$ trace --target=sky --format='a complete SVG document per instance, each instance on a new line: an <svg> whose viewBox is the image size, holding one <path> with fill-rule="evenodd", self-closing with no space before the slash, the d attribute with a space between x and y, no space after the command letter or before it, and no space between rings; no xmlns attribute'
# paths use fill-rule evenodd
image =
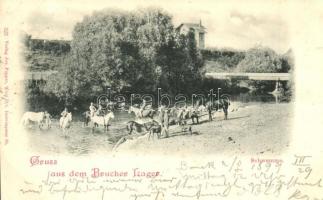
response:
<svg viewBox="0 0 323 200"><path fill-rule="evenodd" d="M269 47L280 53L285 53L290 48L289 29L286 19L285 9L288 5L281 3L266 3L266 1L245 1L245 3L238 3L238 1L206 1L185 0L171 1L167 0L161 1L149 0L151 1L141 0L135 1L125 0L111 1L107 0L103 1L90 1L80 0L76 1L72 0L67 1L59 0L55 1L45 0L40 0L32 6L27 6L26 14L21 23L23 31L33 36L33 38L52 39L63 39L68 40L72 39L72 31L74 26L77 22L81 22L84 16L90 15L95 11L107 8L112 8L126 10L135 10L139 8L154 7L160 7L172 16L174 25L177 26L182 22L197 23L201 20L203 25L207 28L206 43L206 48L228 48L240 50L245 50L258 45Z"/></svg>

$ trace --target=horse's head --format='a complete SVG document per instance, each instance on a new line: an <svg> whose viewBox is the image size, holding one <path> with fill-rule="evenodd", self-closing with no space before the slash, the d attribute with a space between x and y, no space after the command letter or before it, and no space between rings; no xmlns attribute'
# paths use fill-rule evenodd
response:
<svg viewBox="0 0 323 200"><path fill-rule="evenodd" d="M45 112L40 112L41 117L44 119L46 117Z"/></svg>
<svg viewBox="0 0 323 200"><path fill-rule="evenodd" d="M108 113L105 117L106 120L113 119L115 118L115 116L113 112L112 111Z"/></svg>
<svg viewBox="0 0 323 200"><path fill-rule="evenodd" d="M45 118L47 119L51 119L53 117L47 112L45 112Z"/></svg>
<svg viewBox="0 0 323 200"><path fill-rule="evenodd" d="M111 118L112 119L116 118L115 117L114 113L112 112L109 113Z"/></svg>

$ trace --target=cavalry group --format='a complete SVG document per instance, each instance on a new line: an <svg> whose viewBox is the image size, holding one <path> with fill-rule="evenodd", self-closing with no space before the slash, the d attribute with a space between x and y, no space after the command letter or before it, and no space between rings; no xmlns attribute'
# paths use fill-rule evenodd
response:
<svg viewBox="0 0 323 200"><path fill-rule="evenodd" d="M36 123L40 129L44 129L45 126L47 130L48 129L51 128L51 120L52 118L50 114L46 111L42 112L26 112L24 113L22 118L21 123L24 127L30 127L31 125ZM99 106L99 109L96 109L96 108L92 102L90 106L88 111L84 113L89 113L88 117L92 123L92 129L94 132L94 127L98 127L100 125L104 126L106 131L108 126L111 119L114 119L114 113L111 111L106 114L102 115L102 111L104 114L104 110ZM65 109L61 112L59 122L59 128L63 130L65 134L66 130L70 128L72 123L72 113L68 111L68 110L65 106Z"/></svg>
<svg viewBox="0 0 323 200"><path fill-rule="evenodd" d="M169 137L169 126L173 125L177 125L181 127L183 131L188 131L192 134L192 124L199 124L199 117L204 113L208 113L209 121L213 121L212 114L215 111L222 109L224 113L224 118L226 121L228 114L228 109L230 102L224 99L221 99L214 102L208 102L204 104L197 103L192 106L173 107L169 108L164 105L159 106L158 109L153 109L151 105L148 105L144 99L141 105L134 105L129 107L126 111L130 114L134 114L135 116L134 120L128 121L126 124L126 129L128 130L128 134L131 135L133 131L140 132L144 129L149 135L148 140L155 135L159 138L162 137ZM90 126L93 132L96 127L103 126L105 131L107 131L112 119L115 119L113 108L107 107L104 108L99 104L97 108L93 103L91 103L88 111L82 113L83 117L83 125L86 127ZM25 112L22 118L22 125L26 127L34 123L36 123L40 129L44 129L44 127L51 128L51 115L46 111L42 112ZM72 121L72 114L66 107L60 115L59 123L59 127L65 133L66 130L71 127ZM192 120L192 123L188 124L188 120Z"/></svg>

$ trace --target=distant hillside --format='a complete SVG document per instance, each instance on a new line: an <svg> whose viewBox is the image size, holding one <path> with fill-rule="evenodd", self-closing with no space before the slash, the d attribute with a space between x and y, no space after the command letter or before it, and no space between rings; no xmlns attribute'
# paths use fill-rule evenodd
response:
<svg viewBox="0 0 323 200"><path fill-rule="evenodd" d="M24 39L25 49L24 53L25 61L27 65L27 70L32 71L55 70L59 65L62 59L69 53L71 48L70 45L70 41L60 40L51 40L37 39L33 39L28 34Z"/></svg>

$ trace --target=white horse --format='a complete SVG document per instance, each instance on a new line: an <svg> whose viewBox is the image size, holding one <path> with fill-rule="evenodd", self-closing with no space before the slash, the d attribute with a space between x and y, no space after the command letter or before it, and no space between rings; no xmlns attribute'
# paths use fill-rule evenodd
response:
<svg viewBox="0 0 323 200"><path fill-rule="evenodd" d="M207 110L206 106L202 105L200 105L197 109L197 111L201 113L206 112L207 112Z"/></svg>
<svg viewBox="0 0 323 200"><path fill-rule="evenodd" d="M147 108L145 108L142 112L140 108L137 108L133 106L130 106L129 110L128 111L129 114L133 112L135 114L136 118L147 118L145 117L153 118L153 117L156 112L151 108L152 107L148 105Z"/></svg>
<svg viewBox="0 0 323 200"><path fill-rule="evenodd" d="M70 128L72 120L72 114L70 111L64 118L63 115L60 119L59 124L60 124L60 128L62 128L62 129L65 134L66 129Z"/></svg>
<svg viewBox="0 0 323 200"><path fill-rule="evenodd" d="M92 127L92 133L94 130L95 125L100 125L104 126L105 130L108 130L109 121L112 119L116 118L115 117L113 112L110 112L104 116L95 116L91 117Z"/></svg>
<svg viewBox="0 0 323 200"><path fill-rule="evenodd" d="M37 123L39 128L41 129L41 126L44 121L44 120L46 116L45 117L45 112L25 112L23 115L22 119L21 120L22 125L25 126L29 125L30 122L35 122Z"/></svg>
<svg viewBox="0 0 323 200"><path fill-rule="evenodd" d="M130 106L129 110L128 111L129 115L130 113L134 113L136 117L142 116L141 115L140 111L141 113L140 109L133 106Z"/></svg>

